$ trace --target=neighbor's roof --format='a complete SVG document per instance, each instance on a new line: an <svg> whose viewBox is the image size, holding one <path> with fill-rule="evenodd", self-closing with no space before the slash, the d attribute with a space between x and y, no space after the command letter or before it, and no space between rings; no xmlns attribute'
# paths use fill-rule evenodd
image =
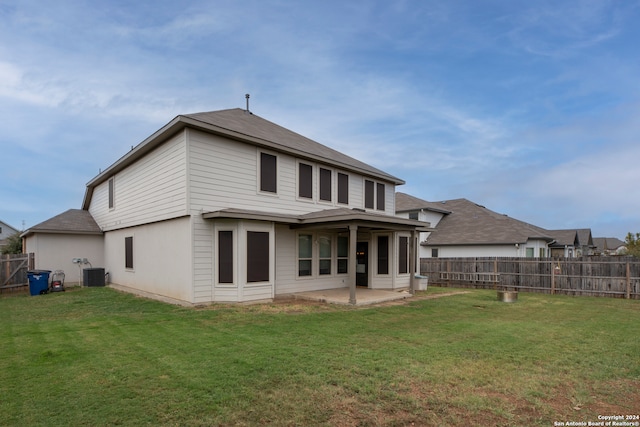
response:
<svg viewBox="0 0 640 427"><path fill-rule="evenodd" d="M549 230L549 233L553 236L555 241L553 246L580 246L578 235L576 229L562 229L560 230Z"/></svg>
<svg viewBox="0 0 640 427"><path fill-rule="evenodd" d="M423 210L427 210L447 214L452 213L447 209L445 207L444 202L429 202L402 192L396 192L395 197L396 209L396 213Z"/></svg>
<svg viewBox="0 0 640 427"><path fill-rule="evenodd" d="M5 222L1 220L0 221L0 226L6 228L10 230L12 234L18 232L18 230Z"/></svg>
<svg viewBox="0 0 640 427"><path fill-rule="evenodd" d="M52 233L75 234L102 234L102 231L88 211L76 209L71 209L62 213L36 225L26 230L22 235L24 237L36 233Z"/></svg>
<svg viewBox="0 0 640 427"><path fill-rule="evenodd" d="M552 246L588 246L593 247L594 245L590 229L586 228L587 229L572 229L550 230L549 231L556 241Z"/></svg>
<svg viewBox="0 0 640 427"><path fill-rule="evenodd" d="M462 245L481 245L525 243L528 239L540 239L548 242L554 240L548 231L541 228L490 210L485 207L472 202L466 199L456 199L438 202L451 213L443 217L428 238L426 244L427 246Z"/></svg>
<svg viewBox="0 0 640 427"><path fill-rule="evenodd" d="M601 251L608 250L615 250L621 247L625 246L625 242L617 238L599 238L595 237L597 238L593 238L594 245Z"/></svg>
<svg viewBox="0 0 640 427"><path fill-rule="evenodd" d="M187 127L226 137L272 150L290 154L297 157L322 163L400 185L406 182L367 164L312 140L242 109L237 108L217 111L180 115L143 141L89 182L83 203L83 208L88 209L93 190L98 185L144 156L179 131Z"/></svg>

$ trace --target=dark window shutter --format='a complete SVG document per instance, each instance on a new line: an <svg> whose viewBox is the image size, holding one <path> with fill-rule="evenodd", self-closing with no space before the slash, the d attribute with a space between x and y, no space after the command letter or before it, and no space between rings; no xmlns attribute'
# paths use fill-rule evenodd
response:
<svg viewBox="0 0 640 427"><path fill-rule="evenodd" d="M338 173L338 203L345 204L349 204L349 199L348 197L349 193L349 189L348 182L349 184L349 179L348 175L342 173Z"/></svg>
<svg viewBox="0 0 640 427"><path fill-rule="evenodd" d="M131 236L129 237L125 237L125 268L129 269L133 269L134 268L133 259L133 237Z"/></svg>
<svg viewBox="0 0 640 427"><path fill-rule="evenodd" d="M114 178L110 178L108 182L108 206L110 209L114 207Z"/></svg>
<svg viewBox="0 0 640 427"><path fill-rule="evenodd" d="M331 180L331 170L320 168L320 194L319 196L321 200L327 201L331 201L332 197L331 196L332 189Z"/></svg>
<svg viewBox="0 0 640 427"><path fill-rule="evenodd" d="M378 236L378 266L377 270L378 274L389 274L389 236Z"/></svg>
<svg viewBox="0 0 640 427"><path fill-rule="evenodd" d="M385 210L385 185L380 183L377 183L377 197L376 206L377 210Z"/></svg>
<svg viewBox="0 0 640 427"><path fill-rule="evenodd" d="M313 180L312 177L312 173L313 169L311 165L300 163L299 166L299 197L304 198L312 198L312 184Z"/></svg>
<svg viewBox="0 0 640 427"><path fill-rule="evenodd" d="M374 208L374 183L373 181L365 180L365 208L372 209Z"/></svg>
<svg viewBox="0 0 640 427"><path fill-rule="evenodd" d="M260 178L260 190L263 191L275 193L277 192L277 160L276 156L264 153L261 153Z"/></svg>
<svg viewBox="0 0 640 427"><path fill-rule="evenodd" d="M269 281L269 261L270 257L269 252L269 232L261 232L247 231L247 282L256 282Z"/></svg>
<svg viewBox="0 0 640 427"><path fill-rule="evenodd" d="M399 239L399 273L404 274L408 273L408 237L404 237L400 236Z"/></svg>
<svg viewBox="0 0 640 427"><path fill-rule="evenodd" d="M219 277L218 278L219 283L233 283L233 231L219 231L218 236L218 256L219 260L218 273Z"/></svg>

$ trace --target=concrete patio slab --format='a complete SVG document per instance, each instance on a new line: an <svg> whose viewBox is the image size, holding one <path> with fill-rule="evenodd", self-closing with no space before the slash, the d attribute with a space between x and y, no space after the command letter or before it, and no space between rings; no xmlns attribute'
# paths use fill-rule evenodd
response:
<svg viewBox="0 0 640 427"><path fill-rule="evenodd" d="M364 288L356 288L356 306L375 304L408 298L414 296L406 290L400 291L377 290ZM334 289L296 293L293 295L295 299L302 299L330 303L335 304L350 305L349 301L350 293L349 288Z"/></svg>

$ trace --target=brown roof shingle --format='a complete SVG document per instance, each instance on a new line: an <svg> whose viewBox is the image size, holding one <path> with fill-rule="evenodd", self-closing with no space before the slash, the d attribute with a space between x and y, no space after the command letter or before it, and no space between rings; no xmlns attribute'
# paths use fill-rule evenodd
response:
<svg viewBox="0 0 640 427"><path fill-rule="evenodd" d="M77 209L70 209L62 213L36 225L23 232L23 236L29 235L35 233L57 233L80 234L102 234L102 231L88 211Z"/></svg>

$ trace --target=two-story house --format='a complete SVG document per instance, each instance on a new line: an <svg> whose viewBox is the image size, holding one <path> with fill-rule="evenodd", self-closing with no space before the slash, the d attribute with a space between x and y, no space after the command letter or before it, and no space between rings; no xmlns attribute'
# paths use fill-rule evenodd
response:
<svg viewBox="0 0 640 427"><path fill-rule="evenodd" d="M414 280L418 233L428 227L427 223L395 216L395 187L405 182L398 178L241 109L179 115L88 182L82 207L102 231L103 260L93 260L93 266L105 266L111 283L125 289L189 303L262 301L291 293L347 287L354 303L356 286L393 290L410 288ZM37 233L25 233L27 243ZM56 268L38 264L38 268ZM69 257L83 256L70 252Z"/></svg>

